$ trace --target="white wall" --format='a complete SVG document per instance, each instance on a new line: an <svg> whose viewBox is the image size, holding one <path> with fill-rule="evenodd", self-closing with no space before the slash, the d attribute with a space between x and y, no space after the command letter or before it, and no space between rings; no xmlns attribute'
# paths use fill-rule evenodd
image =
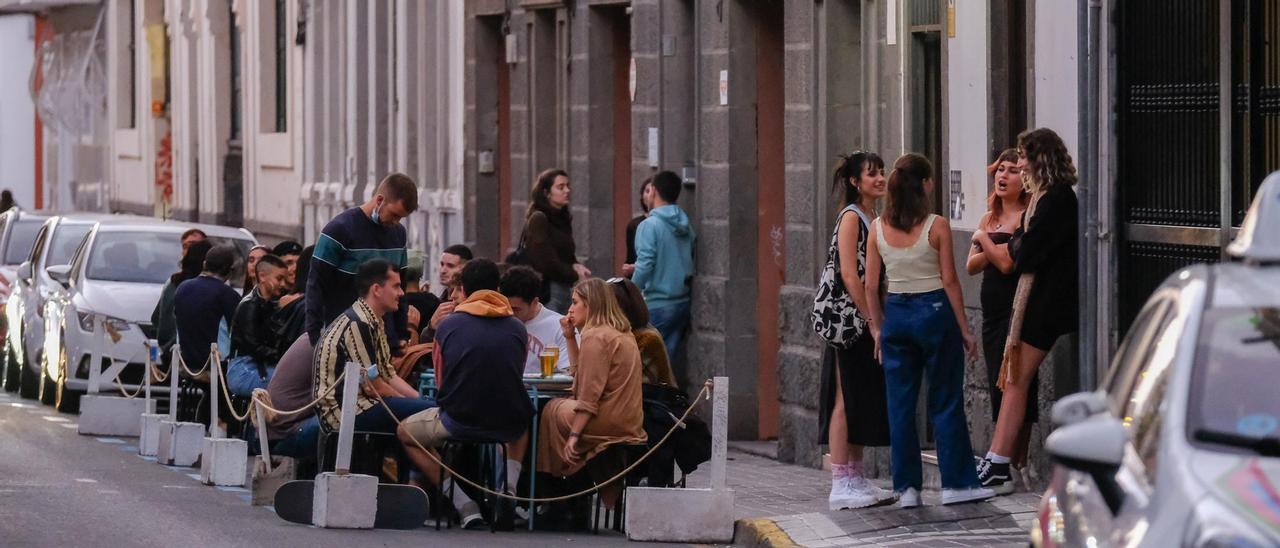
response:
<svg viewBox="0 0 1280 548"><path fill-rule="evenodd" d="M948 40L949 157L948 162L950 169L961 171L961 186L960 207L954 194L951 201L953 228L974 230L986 209L985 202L988 190L986 166L989 162L987 144L989 138L988 117L988 8L985 2L956 3L955 37ZM941 186L950 184L948 174L939 174L938 181Z"/></svg>
<svg viewBox="0 0 1280 548"><path fill-rule="evenodd" d="M26 15L0 16L0 68L0 74L9 75L0 81L0 175L0 189L11 190L16 201L25 208L34 207L34 178L36 161L34 154L34 109L29 93L28 80L34 57L34 45L33 41L34 23L31 17Z"/></svg>
<svg viewBox="0 0 1280 548"><path fill-rule="evenodd" d="M1077 17L1077 3L1058 0L1036 0L1034 10L1034 61L1033 68L1035 103L1032 126L1052 128L1064 140L1073 159L1078 163L1078 112Z"/></svg>

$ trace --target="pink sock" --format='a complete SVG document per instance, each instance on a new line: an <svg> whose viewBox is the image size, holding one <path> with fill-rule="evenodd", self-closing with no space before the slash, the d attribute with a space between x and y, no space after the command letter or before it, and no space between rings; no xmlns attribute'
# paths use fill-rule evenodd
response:
<svg viewBox="0 0 1280 548"><path fill-rule="evenodd" d="M850 460L845 466L848 477L863 477L864 474L863 461L859 460Z"/></svg>
<svg viewBox="0 0 1280 548"><path fill-rule="evenodd" d="M848 477L850 472L850 467L845 464L838 464L832 463L831 467L832 475L832 479L838 479Z"/></svg>

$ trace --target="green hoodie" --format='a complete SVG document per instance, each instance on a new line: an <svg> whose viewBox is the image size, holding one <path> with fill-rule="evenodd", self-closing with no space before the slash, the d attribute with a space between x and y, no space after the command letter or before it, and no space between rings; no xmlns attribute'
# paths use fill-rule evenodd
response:
<svg viewBox="0 0 1280 548"><path fill-rule="evenodd" d="M637 258L632 280L641 290L649 309L661 308L688 301L693 271L693 243L695 236L686 213L676 205L669 204L654 209L637 229L635 243Z"/></svg>

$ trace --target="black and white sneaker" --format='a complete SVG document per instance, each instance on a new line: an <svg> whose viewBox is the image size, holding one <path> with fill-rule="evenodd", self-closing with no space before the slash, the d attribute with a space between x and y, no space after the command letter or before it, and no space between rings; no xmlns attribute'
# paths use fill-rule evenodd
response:
<svg viewBox="0 0 1280 548"><path fill-rule="evenodd" d="M1006 463L996 463L992 462L988 459L984 458L979 463L977 467L978 478L981 486L992 490L998 495L1006 495L1014 492L1014 485L1010 470L1010 464Z"/></svg>

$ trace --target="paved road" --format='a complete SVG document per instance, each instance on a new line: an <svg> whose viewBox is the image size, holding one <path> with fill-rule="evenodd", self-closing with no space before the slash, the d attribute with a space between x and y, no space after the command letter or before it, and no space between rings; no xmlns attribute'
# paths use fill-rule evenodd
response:
<svg viewBox="0 0 1280 548"><path fill-rule="evenodd" d="M520 531L513 533L423 529L412 531L338 531L286 523L267 508L250 506L246 490L206 487L190 476L199 470L164 466L137 457L134 438L98 438L76 434L77 416L60 414L35 402L0 391L0 545L9 548L32 546L185 547L268 546L273 548L339 546L421 546L425 544L452 546L607 546L627 543L619 534L577 535Z"/></svg>

